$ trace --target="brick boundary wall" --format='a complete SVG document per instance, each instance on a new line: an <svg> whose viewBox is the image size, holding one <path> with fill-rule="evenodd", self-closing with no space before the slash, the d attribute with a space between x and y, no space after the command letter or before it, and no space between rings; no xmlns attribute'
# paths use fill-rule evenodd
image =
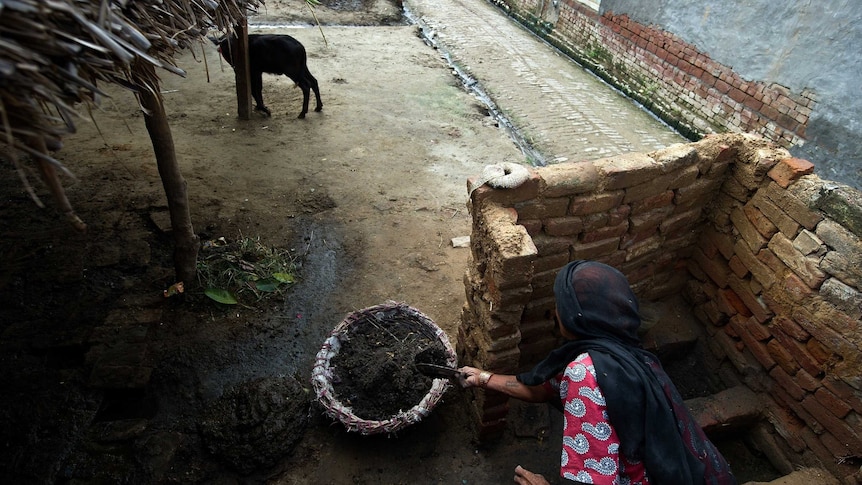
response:
<svg viewBox="0 0 862 485"><path fill-rule="evenodd" d="M548 0L491 0L510 15L544 39L651 111L691 140L696 140L706 134L730 132L758 134L784 147L796 146L804 142L806 127L816 101L815 92L806 89L797 94L778 84L743 79L729 67L714 61L705 53L671 33L652 26L643 25L626 16L607 12L601 16L575 0L562 0L555 6Z"/></svg>
<svg viewBox="0 0 862 485"><path fill-rule="evenodd" d="M554 305L552 282L558 270L572 259L594 259L613 265L625 273L643 304L682 294L705 329L707 354L721 362L720 380L727 386L745 385L767 401L756 442L779 470L801 466L821 466L839 477L857 477L862 448L862 194L849 187L821 180L807 161L791 157L787 151L755 135L723 134L645 154L635 153L587 162L565 163L534 169L529 180L515 189L474 188L470 179L471 259L464 279L467 299L456 339L460 362L511 374L531 367L559 343L551 315ZM491 439L505 429L509 401L501 393L473 391L471 405L479 439Z"/></svg>

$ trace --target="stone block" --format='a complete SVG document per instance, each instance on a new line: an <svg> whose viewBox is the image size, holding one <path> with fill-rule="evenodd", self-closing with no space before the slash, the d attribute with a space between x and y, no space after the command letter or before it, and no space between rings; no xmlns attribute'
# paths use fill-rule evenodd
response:
<svg viewBox="0 0 862 485"><path fill-rule="evenodd" d="M783 188L787 188L792 183L804 175L810 174L814 172L814 165L806 160L792 157L783 159L778 163L768 172L768 176Z"/></svg>
<svg viewBox="0 0 862 485"><path fill-rule="evenodd" d="M821 285L820 294L824 299L847 314L851 319L859 320L862 316L862 293L834 278L829 278Z"/></svg>
<svg viewBox="0 0 862 485"><path fill-rule="evenodd" d="M554 198L586 193L595 191L599 183L599 175L592 162L580 162L578 163L561 163L539 168L535 170L544 182L542 196Z"/></svg>
<svg viewBox="0 0 862 485"><path fill-rule="evenodd" d="M793 241L793 245L801 254L808 256L814 254L819 255L825 251L822 240L818 239L817 235L806 229L802 229Z"/></svg>
<svg viewBox="0 0 862 485"><path fill-rule="evenodd" d="M820 190L820 195L815 206L822 211L830 218L854 234L858 237L862 238L862 192L841 184L825 186Z"/></svg>
<svg viewBox="0 0 862 485"><path fill-rule="evenodd" d="M862 240L836 222L829 220L825 220L817 226L816 235L828 246L829 250L821 263L821 268L840 279L844 283L862 290Z"/></svg>

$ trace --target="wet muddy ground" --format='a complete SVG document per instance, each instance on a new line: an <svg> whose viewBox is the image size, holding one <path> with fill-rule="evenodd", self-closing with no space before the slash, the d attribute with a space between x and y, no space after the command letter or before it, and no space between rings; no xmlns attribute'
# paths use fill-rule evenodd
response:
<svg viewBox="0 0 862 485"><path fill-rule="evenodd" d="M314 27L304 4L274 0L252 22L302 25L306 28L266 29L297 36L309 51L309 68L321 83L324 111L296 120L301 95L286 78L265 77L263 93L274 116L241 122L236 119L233 74L208 44L179 59L188 78L163 77L163 92L181 166L189 185L193 224L203 239L252 237L295 254L298 280L283 296L244 306L223 306L194 290L166 299L162 292L173 283L170 237L163 192L140 111L132 95L116 88L91 120L83 119L58 156L77 177L66 182L72 203L88 225L87 234L75 233L56 212L37 181L36 186L48 207L37 209L9 169L0 182L0 390L0 479L6 483L279 483L290 484L509 483L515 464L554 477L559 454L558 417L543 407L513 407L513 425L498 443L475 443L462 389L451 388L429 418L392 436L363 436L345 431L314 403L309 378L315 355L330 332L348 313L390 300L405 302L424 312L454 338L464 297L463 278L468 249L452 247L451 239L469 234L465 180L491 163L524 161L524 155L479 100L466 90L443 59L404 18L398 3L385 1L326 4L316 11L324 32ZM740 451L738 462L751 456Z"/></svg>

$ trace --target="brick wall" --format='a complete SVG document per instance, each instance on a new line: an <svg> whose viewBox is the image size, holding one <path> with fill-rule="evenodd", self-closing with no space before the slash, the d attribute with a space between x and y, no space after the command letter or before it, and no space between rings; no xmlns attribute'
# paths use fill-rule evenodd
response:
<svg viewBox="0 0 862 485"><path fill-rule="evenodd" d="M729 132L758 134L784 147L801 144L816 100L813 92L806 90L797 94L782 85L743 79L729 66L722 65L673 34L653 27L640 24L627 16L606 12L602 16L575 0L563 0L551 9L550 2L531 0L496 0L508 13L542 37L649 109L691 139L698 139L705 134Z"/></svg>
<svg viewBox="0 0 862 485"><path fill-rule="evenodd" d="M473 218L471 261L465 277L466 299L457 341L460 361L498 372L513 373L531 367L559 343L551 316L554 305L552 285L557 271L569 261L579 259L601 260L622 270L642 301L655 301L683 293L704 328L709 352L733 371L722 378L727 386L743 384L768 399L769 443L776 443L770 453L797 464L817 462L839 476L850 476L849 464L862 457L862 194L850 188L819 180L809 162L790 157L786 150L754 135L710 135L701 141L646 154L631 154L587 162L559 164L532 170L531 178L516 189L497 190L484 185L473 190L469 207ZM504 428L508 401L501 395L476 391L473 404L480 437L492 437Z"/></svg>

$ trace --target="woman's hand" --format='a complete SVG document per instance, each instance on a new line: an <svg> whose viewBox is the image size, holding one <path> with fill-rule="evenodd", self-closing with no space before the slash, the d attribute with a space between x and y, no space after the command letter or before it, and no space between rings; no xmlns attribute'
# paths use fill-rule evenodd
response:
<svg viewBox="0 0 862 485"><path fill-rule="evenodd" d="M549 485L549 482L541 475L533 473L518 465L515 470L514 482L519 485Z"/></svg>
<svg viewBox="0 0 862 485"><path fill-rule="evenodd" d="M465 366L458 369L461 374L459 381L462 387L466 388L471 387L483 387L487 384L487 380L491 374L478 368L467 366Z"/></svg>

